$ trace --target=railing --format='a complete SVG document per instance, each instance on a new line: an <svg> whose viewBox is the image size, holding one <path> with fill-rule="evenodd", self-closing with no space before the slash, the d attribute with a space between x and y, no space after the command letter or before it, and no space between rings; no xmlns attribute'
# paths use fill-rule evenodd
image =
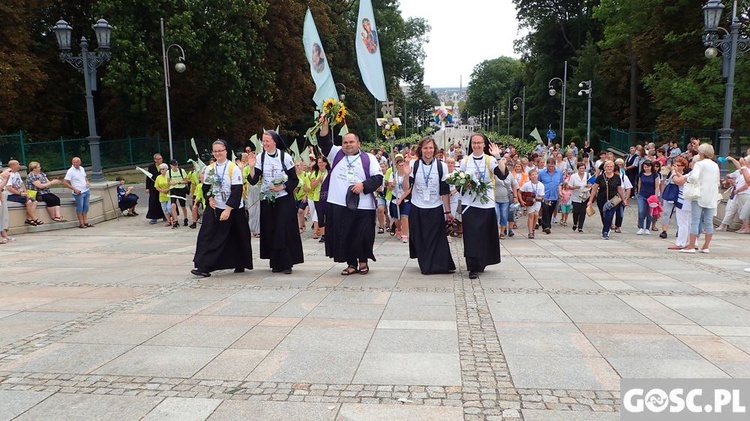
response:
<svg viewBox="0 0 750 421"><path fill-rule="evenodd" d="M633 132L633 141L631 142L631 134L626 130L614 128L610 128L610 136L608 140L602 140L602 145L603 149L614 148L627 153L631 146L653 142L658 146L675 139L682 150L684 150L691 137L697 137L703 142L718 145L719 139L719 131L715 129L700 129L684 128L680 133L675 133L648 131L637 131ZM744 156L748 147L750 147L750 133L746 132L734 132L730 146L730 154L737 156Z"/></svg>
<svg viewBox="0 0 750 421"><path fill-rule="evenodd" d="M55 171L69 168L71 159L76 156L80 156L85 166L91 162L87 138L69 139L62 139L47 141L29 141L24 132L16 134L0 136L0 158L4 163L11 159L15 159L26 165L31 161L40 162L45 171ZM165 158L166 163L169 159L169 144L157 136L130 137L112 140L104 140L100 141L101 159L103 169L121 168L151 162L154 153L161 153ZM173 151L175 159L184 164L190 158L196 158L188 139L173 141ZM206 139L196 140L196 144L204 160L210 155L210 141Z"/></svg>

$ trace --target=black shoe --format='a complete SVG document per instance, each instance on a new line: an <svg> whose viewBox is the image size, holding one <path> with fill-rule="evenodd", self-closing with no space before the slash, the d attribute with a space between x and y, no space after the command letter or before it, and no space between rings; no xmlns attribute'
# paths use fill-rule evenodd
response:
<svg viewBox="0 0 750 421"><path fill-rule="evenodd" d="M540 224L538 222L536 225L535 223L535 228L533 229L538 230L540 228Z"/></svg>
<svg viewBox="0 0 750 421"><path fill-rule="evenodd" d="M668 235L666 231L662 231L660 235L659 236L660 238L665 239L669 236Z"/></svg>
<svg viewBox="0 0 750 421"><path fill-rule="evenodd" d="M383 227L379 227L377 232L378 234L382 234L384 233L384 229Z"/></svg>
<svg viewBox="0 0 750 421"><path fill-rule="evenodd" d="M196 222L194 222L190 224L189 227L189 228L194 229L196 229Z"/></svg>
<svg viewBox="0 0 750 421"><path fill-rule="evenodd" d="M272 268L272 273L278 273L282 272L282 269Z"/></svg>
<svg viewBox="0 0 750 421"><path fill-rule="evenodd" d="M235 268L234 271L234 273L243 273L245 272L245 268Z"/></svg>
<svg viewBox="0 0 750 421"><path fill-rule="evenodd" d="M478 273L474 271L471 271L469 274L469 278L472 279L477 279L478 277Z"/></svg>
<svg viewBox="0 0 750 421"><path fill-rule="evenodd" d="M180 224L179 226L179 222L174 222L172 225L172 229L174 229L179 228Z"/></svg>
<svg viewBox="0 0 750 421"><path fill-rule="evenodd" d="M508 237L513 237L515 235L513 230L509 230L508 233Z"/></svg>
<svg viewBox="0 0 750 421"><path fill-rule="evenodd" d="M290 268L283 270L283 273L289 275L287 274L292 274L292 269Z"/></svg>
<svg viewBox="0 0 750 421"><path fill-rule="evenodd" d="M325 235L322 235L319 240L319 243L324 243L325 241Z"/></svg>
<svg viewBox="0 0 750 421"><path fill-rule="evenodd" d="M583 233L583 230L579 228L578 231L578 233Z"/></svg>
<svg viewBox="0 0 750 421"><path fill-rule="evenodd" d="M183 226L188 226L188 220L186 217L183 222Z"/></svg>
<svg viewBox="0 0 750 421"><path fill-rule="evenodd" d="M191 274L198 276L205 277L209 277L212 275L208 272L197 269L193 269L192 271L191 269Z"/></svg>
<svg viewBox="0 0 750 421"><path fill-rule="evenodd" d="M551 229L549 228L544 228L543 231L545 234L549 234L551 233Z"/></svg>
<svg viewBox="0 0 750 421"><path fill-rule="evenodd" d="M572 230L572 231L576 231L577 230L577 226L575 225L573 225Z"/></svg>

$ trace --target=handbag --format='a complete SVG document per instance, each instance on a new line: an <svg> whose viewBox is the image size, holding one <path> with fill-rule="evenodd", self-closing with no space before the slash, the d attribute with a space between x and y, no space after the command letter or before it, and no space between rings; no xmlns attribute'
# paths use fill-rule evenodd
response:
<svg viewBox="0 0 750 421"><path fill-rule="evenodd" d="M666 185L664 190L662 194L662 199L667 202L676 202L678 198L679 192L679 186L675 184L670 182L670 183Z"/></svg>
<svg viewBox="0 0 750 421"><path fill-rule="evenodd" d="M613 208L620 204L622 200L619 196L620 195L616 195L608 200L609 205L608 208L609 209ZM605 183L606 187L607 197L609 196L609 183L605 175Z"/></svg>
<svg viewBox="0 0 750 421"><path fill-rule="evenodd" d="M34 200L37 200L37 192L38 191L34 190L27 189L26 191L28 197Z"/></svg>
<svg viewBox="0 0 750 421"><path fill-rule="evenodd" d="M700 183L697 181L693 181L685 184L683 190L683 197L685 200L692 201L696 200L700 198Z"/></svg>
<svg viewBox="0 0 750 421"><path fill-rule="evenodd" d="M586 209L586 213L589 217L594 215L596 212L594 207L592 204L588 204Z"/></svg>

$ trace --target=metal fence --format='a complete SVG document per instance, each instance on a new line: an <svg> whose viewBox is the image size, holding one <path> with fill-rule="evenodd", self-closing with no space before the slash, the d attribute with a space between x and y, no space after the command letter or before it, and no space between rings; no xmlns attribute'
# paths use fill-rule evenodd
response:
<svg viewBox="0 0 750 421"><path fill-rule="evenodd" d="M719 131L716 129L699 129L685 128L678 133L639 131L633 132L633 141L631 142L630 133L626 130L614 128L610 128L610 135L608 140L602 140L602 149L614 148L623 152L628 152L630 147L639 144L654 142L658 146L672 140L676 140L681 149L685 150L691 136L701 138L701 142L718 145L719 141ZM746 132L733 132L732 139L730 145L730 154L737 156L743 156L750 145L750 133Z"/></svg>
<svg viewBox="0 0 750 421"><path fill-rule="evenodd" d="M62 139L47 141L29 141L25 133L21 132L16 134L0 136L0 159L3 163L14 158L26 166L30 161L40 162L46 171L55 171L69 168L71 160L74 156L80 156L85 166L91 163L89 146L87 138L69 139ZM153 154L157 152L163 154L166 162L169 155L169 143L157 136L129 137L122 139L100 140L101 161L103 169L121 168L151 162ZM173 141L173 157L182 163L195 156L188 139ZM203 158L210 156L210 141L206 139L196 140L196 144Z"/></svg>

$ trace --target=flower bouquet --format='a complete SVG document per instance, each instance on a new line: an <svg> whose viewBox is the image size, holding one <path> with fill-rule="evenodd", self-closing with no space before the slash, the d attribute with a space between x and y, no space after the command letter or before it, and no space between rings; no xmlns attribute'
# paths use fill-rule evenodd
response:
<svg viewBox="0 0 750 421"><path fill-rule="evenodd" d="M280 192L277 192L269 189L267 190L261 190L260 195L260 200L266 200L273 203L277 198ZM288 179L287 173L282 175L271 182L272 186L279 186L284 184Z"/></svg>
<svg viewBox="0 0 750 421"><path fill-rule="evenodd" d="M208 173L204 179L204 184L209 184L211 187L207 193L207 197L212 197L216 195L216 193L221 192L222 186L222 179L218 177L216 173L215 166L212 165L209 169Z"/></svg>
<svg viewBox="0 0 750 421"><path fill-rule="evenodd" d="M462 194L470 193L474 199L479 199L482 204L488 203L490 199L487 197L487 193L491 188L491 184L483 180L478 181L472 177L469 173L462 171L457 171L448 175L446 179L447 184L455 186L458 192Z"/></svg>
<svg viewBox="0 0 750 421"><path fill-rule="evenodd" d="M325 116L329 123L331 130L338 124L345 123L345 118L347 114L347 110L343 101L330 98L323 102L321 107L316 114L316 118L314 126L307 131L306 136L310 141L313 146L317 146L317 135L321 128L322 124L319 119L321 114Z"/></svg>
<svg viewBox="0 0 750 421"><path fill-rule="evenodd" d="M377 121L381 129L382 134L387 138L385 139L395 138L395 133L401 125L401 120L398 118L393 118L390 114L386 114L383 118L378 118Z"/></svg>

